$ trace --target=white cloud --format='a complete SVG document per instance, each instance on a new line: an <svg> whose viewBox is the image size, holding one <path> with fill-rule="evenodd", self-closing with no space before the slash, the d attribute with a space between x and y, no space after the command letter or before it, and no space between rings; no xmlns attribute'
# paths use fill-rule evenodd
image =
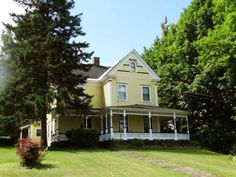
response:
<svg viewBox="0 0 236 177"><path fill-rule="evenodd" d="M7 23L11 23L13 22L12 19L9 14L10 13L15 12L13 13L19 14L23 12L23 8L18 5L17 3L12 0L1 0L0 11L0 33L2 33L3 28L4 30L4 24L3 26L2 22Z"/></svg>

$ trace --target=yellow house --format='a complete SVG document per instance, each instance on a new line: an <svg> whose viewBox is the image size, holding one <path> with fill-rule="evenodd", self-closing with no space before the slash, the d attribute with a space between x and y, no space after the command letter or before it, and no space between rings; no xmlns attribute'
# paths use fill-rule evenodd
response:
<svg viewBox="0 0 236 177"><path fill-rule="evenodd" d="M121 60L114 67L109 67L101 66L98 56L94 58L94 63L91 69L87 74L88 76L87 83L83 86L87 94L93 95L92 102L93 109L91 111L91 115L86 115L80 116L71 110L63 116L58 114L54 110L47 115L47 125L48 145L56 141L63 141L67 140L65 135L66 131L73 129L96 129L100 134L99 141L107 141L113 139L125 140L132 139L147 139L151 140L158 139L189 140L188 119L188 113L184 111L172 109L160 108L158 101L158 83L160 79L157 75L140 56L135 49L133 50Z"/></svg>

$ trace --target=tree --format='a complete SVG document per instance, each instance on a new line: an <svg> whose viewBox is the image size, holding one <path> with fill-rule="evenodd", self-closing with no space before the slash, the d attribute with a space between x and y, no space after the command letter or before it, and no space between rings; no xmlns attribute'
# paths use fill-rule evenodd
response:
<svg viewBox="0 0 236 177"><path fill-rule="evenodd" d="M236 74L235 69L236 65L235 36L236 4L229 0L224 1L210 0L193 0L189 7L184 10L177 24L173 24L167 25L166 20L162 25L163 33L161 38L155 39L153 46L149 49L145 49L143 55L144 59L155 69L162 79L158 85L161 106L175 108L186 109L191 112L191 135L199 141L215 150L223 152L227 152L235 139L235 131L236 123L232 118L235 114L233 108L236 102L235 89L236 81Z"/></svg>
<svg viewBox="0 0 236 177"><path fill-rule="evenodd" d="M4 101L9 101L12 112L6 115L11 116L20 115L21 120L41 120L42 134L41 138L44 146L47 146L46 125L46 115L51 109L51 105L56 102L58 112L63 113L64 108L73 108L82 113L85 113L89 110L91 97L83 92L83 88L77 86L86 83L86 77L83 73L91 67L87 64L92 54L85 51L90 45L86 42L78 42L78 37L86 34L82 31L80 14L74 16L70 14L70 9L74 7L74 2L65 0L53 0L49 1L35 0L14 0L26 9L24 15L17 15L13 13L11 15L15 23L15 26L7 24L4 26L13 34L12 39L14 47L14 56L11 55L9 61L14 67L12 82L7 90L8 94ZM73 72L78 69L81 72Z"/></svg>

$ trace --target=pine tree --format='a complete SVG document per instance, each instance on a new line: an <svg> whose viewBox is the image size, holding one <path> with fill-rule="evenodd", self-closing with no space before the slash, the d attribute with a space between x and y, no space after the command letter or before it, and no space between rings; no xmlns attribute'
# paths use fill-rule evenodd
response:
<svg viewBox="0 0 236 177"><path fill-rule="evenodd" d="M41 120L42 132L41 138L44 146L47 146L46 125L46 114L51 110L51 106L56 100L57 106L57 111L63 113L64 108L73 108L80 112L84 113L89 110L91 97L83 92L83 88L77 86L86 83L86 77L83 73L89 70L88 62L92 54L85 51L90 45L86 42L78 42L78 36L83 36L86 34L82 31L80 14L74 16L69 12L74 6L74 2L65 0L53 0L49 1L35 0L14 0L26 9L24 15L11 14L16 25L6 24L6 28L13 33L14 49L15 55L10 58L11 62L15 69L13 72L12 86L10 95L17 95L18 99L16 103L19 107L13 103L12 108L14 115L21 114L23 119L34 120ZM79 70L78 73L73 71Z"/></svg>

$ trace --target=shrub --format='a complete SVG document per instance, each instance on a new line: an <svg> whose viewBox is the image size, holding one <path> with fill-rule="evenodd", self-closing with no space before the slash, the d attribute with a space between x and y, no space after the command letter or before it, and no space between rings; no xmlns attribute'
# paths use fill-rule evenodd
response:
<svg viewBox="0 0 236 177"><path fill-rule="evenodd" d="M129 140L129 142L128 142L131 147L135 148L139 148L144 146L145 144L144 145L144 140L136 139L131 139L133 140Z"/></svg>
<svg viewBox="0 0 236 177"><path fill-rule="evenodd" d="M99 135L95 130L83 130L79 129L75 130L73 129L71 130L66 132L66 135L69 140L71 143L71 145L77 148L89 148L94 147L98 145L98 141Z"/></svg>
<svg viewBox="0 0 236 177"><path fill-rule="evenodd" d="M13 140L9 138L6 138L0 137L0 146L10 146L14 145Z"/></svg>
<svg viewBox="0 0 236 177"><path fill-rule="evenodd" d="M34 167L41 164L41 162L45 156L47 151L47 149L42 152L40 150L39 146L37 144L33 143L31 139L29 138L24 138L21 140L19 140L17 149L17 153L20 157L20 162L22 166L30 167Z"/></svg>

